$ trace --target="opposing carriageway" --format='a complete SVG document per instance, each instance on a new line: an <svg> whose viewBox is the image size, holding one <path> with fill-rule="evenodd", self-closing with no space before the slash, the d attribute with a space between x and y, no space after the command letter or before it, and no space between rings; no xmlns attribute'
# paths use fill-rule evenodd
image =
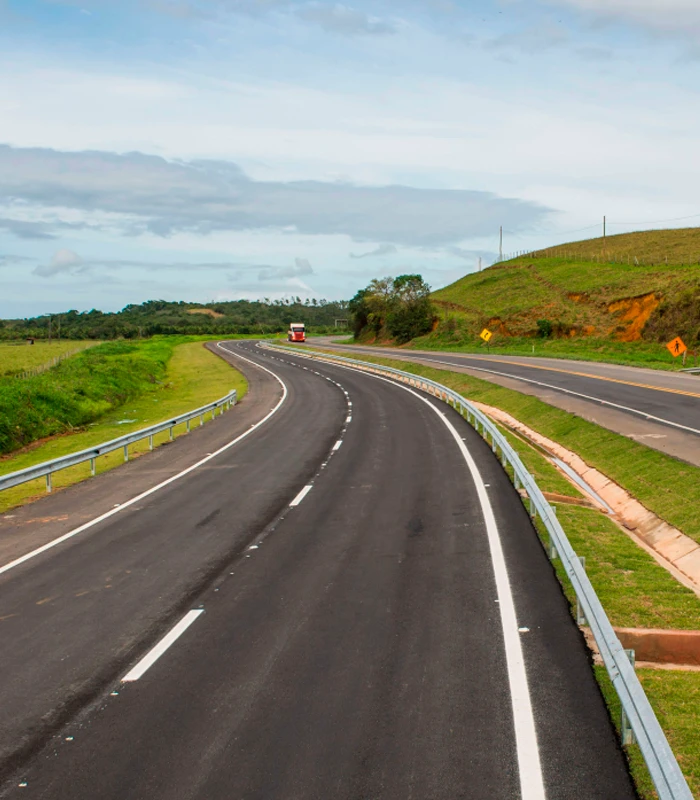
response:
<svg viewBox="0 0 700 800"><path fill-rule="evenodd" d="M350 355L357 354L379 356L424 364L436 368L466 373L487 381L537 397L551 405L576 414L590 421L700 467L700 376L610 364L532 357L485 355L334 344L332 337L320 337L310 343Z"/></svg>
<svg viewBox="0 0 700 800"><path fill-rule="evenodd" d="M229 351L244 357L254 399L257 385L268 387L258 421L276 407L265 423L191 473L0 576L0 659L2 671L0 745L5 781L0 796L50 798L490 798L634 798L626 767L590 668L588 653L527 513L488 445L450 408L371 375L257 350L249 344L228 344ZM41 501L41 519L55 517L53 504L79 505L87 490L79 487ZM234 438L235 415L253 407L244 401L238 410L217 420L219 445ZM116 473L93 482L94 511L107 502ZM147 457L128 467L132 489L149 483ZM33 536L47 538L39 521L21 526L28 552ZM463 455L465 446L476 464L476 473Z"/></svg>

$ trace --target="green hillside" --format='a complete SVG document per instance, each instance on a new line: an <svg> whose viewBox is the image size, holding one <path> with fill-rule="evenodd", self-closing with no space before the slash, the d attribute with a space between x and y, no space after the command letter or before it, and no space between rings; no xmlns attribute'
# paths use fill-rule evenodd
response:
<svg viewBox="0 0 700 800"><path fill-rule="evenodd" d="M495 265L479 273L470 274L431 295L441 318L430 338L446 344L475 341L483 326L492 329L500 340L547 335L561 339L591 338L622 342L665 342L680 334L691 348L700 341L700 229L629 234L564 245Z"/></svg>

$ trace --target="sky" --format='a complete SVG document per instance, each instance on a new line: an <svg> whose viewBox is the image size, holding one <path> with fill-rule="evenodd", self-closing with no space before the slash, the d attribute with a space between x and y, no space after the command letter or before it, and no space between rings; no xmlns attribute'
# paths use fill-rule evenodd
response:
<svg viewBox="0 0 700 800"><path fill-rule="evenodd" d="M495 261L502 225L506 253L601 235L604 214L611 232L700 224L698 130L700 126L700 2L691 0L322 0L0 0L0 317L10 318L93 308L111 311L150 299L209 301L287 297L347 299L375 277L419 272L436 289Z"/></svg>

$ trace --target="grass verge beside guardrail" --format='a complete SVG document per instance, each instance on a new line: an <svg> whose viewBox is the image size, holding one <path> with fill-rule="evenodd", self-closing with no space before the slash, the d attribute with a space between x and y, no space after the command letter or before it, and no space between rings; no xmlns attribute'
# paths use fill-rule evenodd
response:
<svg viewBox="0 0 700 800"><path fill-rule="evenodd" d="M248 387L243 376L222 359L205 348L203 342L181 337L170 342L170 352L162 382L150 384L143 393L103 416L80 432L53 437L0 460L0 474L5 474L89 447L191 410L221 397L231 390L236 388L239 401ZM45 483L42 478L0 493L0 513L37 497L45 495ZM86 463L53 474L53 490L73 484L90 476L90 465ZM120 450L97 458L97 473L120 465L125 461ZM130 447L130 456L137 456L148 450L148 441L144 440ZM165 431L154 438L156 446L170 440ZM186 430L183 424L174 430L177 436Z"/></svg>

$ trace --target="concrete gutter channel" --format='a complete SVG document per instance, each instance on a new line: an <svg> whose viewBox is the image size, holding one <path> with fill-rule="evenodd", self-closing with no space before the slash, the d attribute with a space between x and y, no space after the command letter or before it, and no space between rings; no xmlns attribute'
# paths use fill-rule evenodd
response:
<svg viewBox="0 0 700 800"><path fill-rule="evenodd" d="M542 454L573 484L587 495L589 500L580 501L576 499L550 493L545 495L549 501L570 503L590 507L608 515L633 541L644 549L679 582L700 596L700 545L692 539L651 512L625 490L602 473L586 464L578 455L535 431L501 409L474 402L481 411L531 445ZM638 665L665 666L669 668L700 670L700 631L615 628L616 632L624 647L635 650ZM592 636L587 636L590 645L595 654L596 650Z"/></svg>

